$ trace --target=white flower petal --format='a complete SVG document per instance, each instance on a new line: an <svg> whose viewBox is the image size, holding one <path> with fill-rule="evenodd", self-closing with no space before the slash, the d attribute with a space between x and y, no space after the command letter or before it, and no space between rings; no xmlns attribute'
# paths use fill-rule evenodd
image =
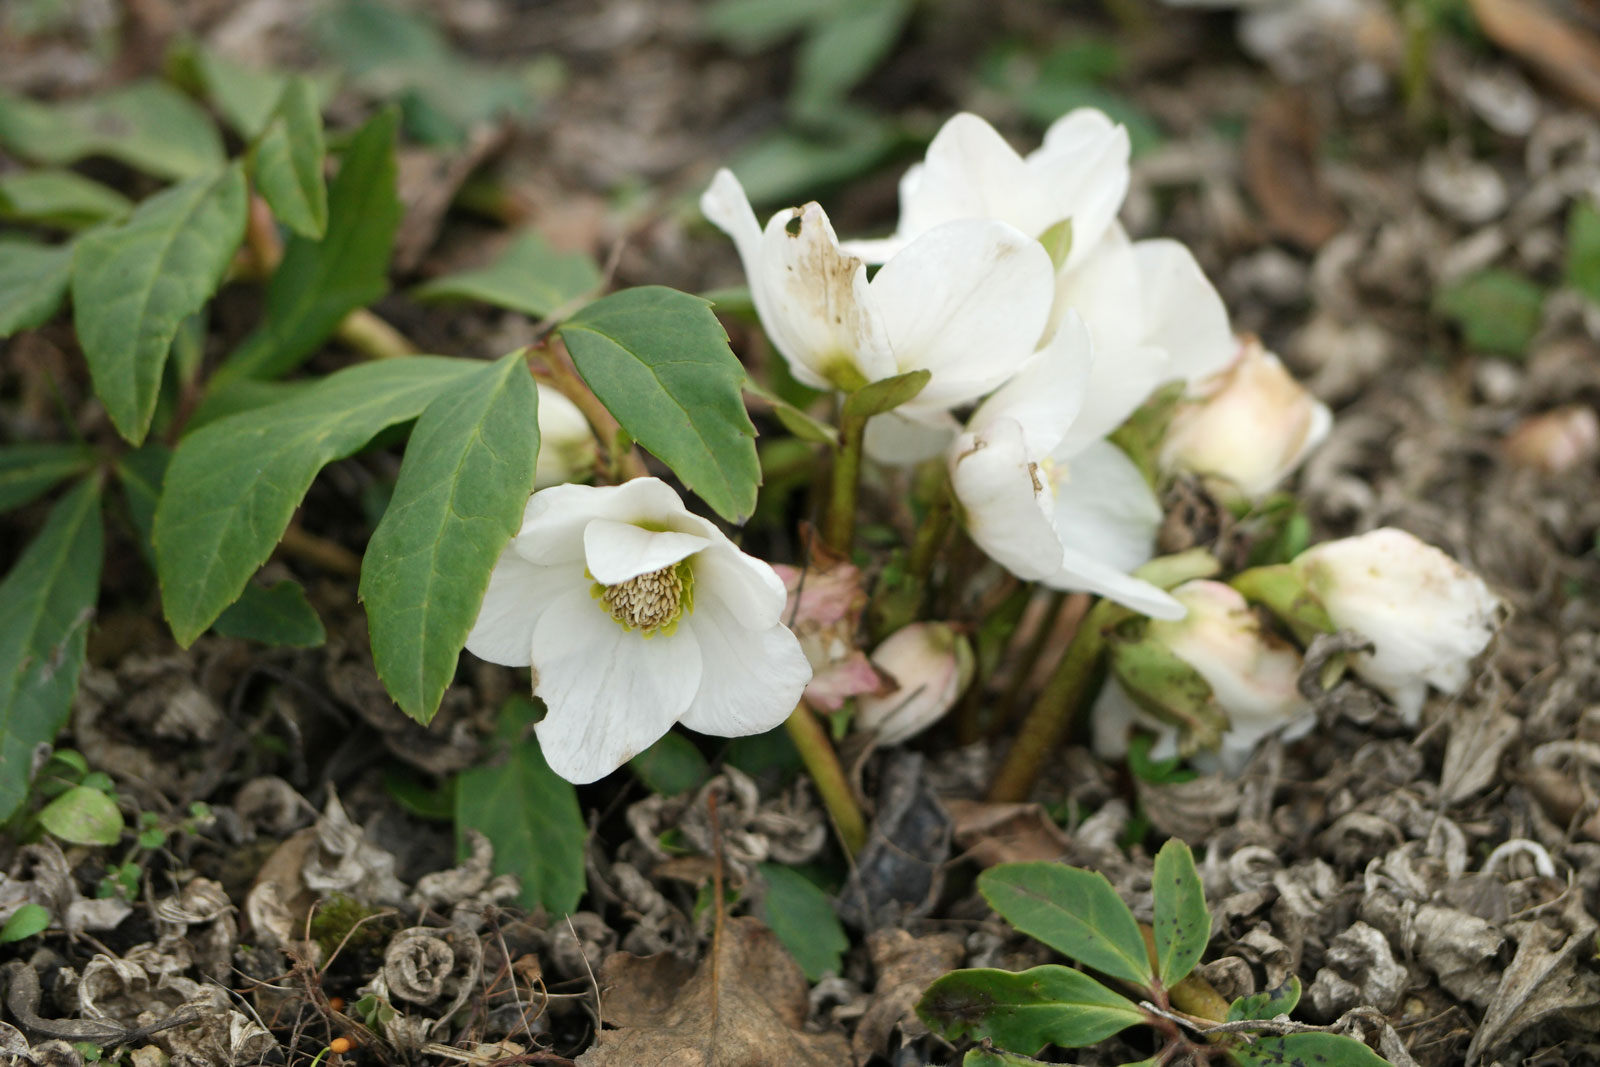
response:
<svg viewBox="0 0 1600 1067"><path fill-rule="evenodd" d="M1157 586L1122 571L1071 546L1063 548L1063 565L1057 572L1042 581L1047 586L1058 590L1090 592L1107 598L1153 619L1177 619L1183 617L1185 610L1181 604Z"/></svg>
<svg viewBox="0 0 1600 1067"><path fill-rule="evenodd" d="M543 753L551 768L568 781L581 784L603 777L659 739L688 708L701 682L702 662L699 644L685 626L672 635L642 636L638 631L625 631L585 589L563 595L546 610L534 628L532 645L536 695L545 702L549 714L535 727Z"/></svg>
<svg viewBox="0 0 1600 1067"><path fill-rule="evenodd" d="M1034 355L1015 376L981 404L968 422L968 428L978 434L999 418L1009 418L1023 428L1026 451L1032 455L1048 455L1066 435L1084 404L1095 362L1087 328L1075 312L1069 312L1049 344Z"/></svg>
<svg viewBox="0 0 1600 1067"><path fill-rule="evenodd" d="M603 518L625 523L649 522L654 526L699 533L699 518L688 512L675 490L655 477L635 478L618 486L557 485L534 493L526 507L523 526L511 544L526 560L542 564L580 563L585 559L584 532L592 519Z"/></svg>
<svg viewBox="0 0 1600 1067"><path fill-rule="evenodd" d="M1049 313L1054 270L1043 247L1011 226L987 220L968 220L944 224L922 235L880 269L870 286L900 373L918 369L930 370L933 376L927 387L904 410L941 410L978 398L1012 375L1034 350Z"/></svg>
<svg viewBox="0 0 1600 1067"><path fill-rule="evenodd" d="M781 620L787 597L783 581L770 565L741 551L725 538L694 559L696 614L705 605L719 604L743 626L759 629L769 627Z"/></svg>
<svg viewBox="0 0 1600 1067"><path fill-rule="evenodd" d="M1026 159L1032 181L1053 192L1058 212L1072 220L1073 244L1063 268L1069 270L1083 263L1116 217L1128 190L1130 145L1127 130L1096 109L1080 107L1057 120L1046 133L1042 147Z"/></svg>
<svg viewBox="0 0 1600 1067"><path fill-rule="evenodd" d="M1139 268L1145 326L1143 341L1166 349L1170 360L1169 372L1174 376L1191 382L1221 371L1231 363L1238 349L1223 301L1186 246L1169 238L1139 241L1133 247Z"/></svg>
<svg viewBox="0 0 1600 1067"><path fill-rule="evenodd" d="M1171 378L1165 349L1149 346L1136 346L1131 348L1103 351L1097 348L1084 399L1077 417L1052 451L1070 456L1111 433L1145 402L1161 383Z"/></svg>
<svg viewBox="0 0 1600 1067"><path fill-rule="evenodd" d="M581 573L570 568L540 566L529 562L508 546L493 568L478 616L466 641L467 650L487 662L516 667L529 665L533 628L548 606L565 593L587 589L588 583Z"/></svg>
<svg viewBox="0 0 1600 1067"><path fill-rule="evenodd" d="M672 565L705 548L713 542L696 534L667 531L654 531L629 523L608 519L594 519L584 529L585 560L594 580L604 585L612 585Z"/></svg>
<svg viewBox="0 0 1600 1067"><path fill-rule="evenodd" d="M1097 356L1129 349L1142 345L1146 333L1144 303L1139 263L1133 245L1120 225L1112 223L1098 242L1087 250L1081 263L1057 275L1051 325L1058 323L1068 309L1077 311L1089 328Z"/></svg>
<svg viewBox="0 0 1600 1067"><path fill-rule="evenodd" d="M921 419L911 419L895 410L872 418L867 423L863 444L866 455L877 463L894 466L908 466L936 457L945 451L961 428L949 412L938 412Z"/></svg>
<svg viewBox="0 0 1600 1067"><path fill-rule="evenodd" d="M697 596L695 612L686 622L697 639L703 662L701 685L681 720L690 729L717 736L733 737L765 732L781 724L794 709L813 673L795 635L779 623L759 629L745 626L724 605L714 600L703 604Z"/></svg>
<svg viewBox="0 0 1600 1067"><path fill-rule="evenodd" d="M1009 223L1034 239L1060 218L1049 190L1033 181L1022 158L989 123L970 113L959 113L946 122L929 145L923 166L914 181L903 181L899 234L914 238L948 221L991 218Z"/></svg>
<svg viewBox="0 0 1600 1067"><path fill-rule="evenodd" d="M1125 573L1148 561L1152 556L1156 532L1164 516L1160 506L1137 466L1116 446L1100 441L1082 450L1065 462L1066 475L1056 483L1053 521L1062 544Z"/></svg>
<svg viewBox="0 0 1600 1067"><path fill-rule="evenodd" d="M754 278L760 259L762 230L741 184L731 170L719 169L710 185L702 195L700 205L703 215L732 239L743 263L747 276Z"/></svg>
<svg viewBox="0 0 1600 1067"><path fill-rule="evenodd" d="M964 433L951 448L950 480L970 536L984 552L1020 578L1032 580L1055 574L1060 568L1063 547L1050 521L1048 487L1039 481L1026 452L1022 428L1010 419L998 419L981 434Z"/></svg>

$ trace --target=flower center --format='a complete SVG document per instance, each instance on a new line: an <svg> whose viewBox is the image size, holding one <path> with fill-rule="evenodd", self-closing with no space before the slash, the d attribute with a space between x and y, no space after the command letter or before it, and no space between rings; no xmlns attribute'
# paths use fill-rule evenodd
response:
<svg viewBox="0 0 1600 1067"><path fill-rule="evenodd" d="M672 634L680 617L693 611L693 572L686 560L612 585L595 585L594 594L604 605L613 618L627 630L641 630L646 637L659 633Z"/></svg>

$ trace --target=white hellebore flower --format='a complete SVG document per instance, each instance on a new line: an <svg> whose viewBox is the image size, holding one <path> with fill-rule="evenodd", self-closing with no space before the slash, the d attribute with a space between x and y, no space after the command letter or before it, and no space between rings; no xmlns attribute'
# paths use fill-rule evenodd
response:
<svg viewBox="0 0 1600 1067"><path fill-rule="evenodd" d="M1245 338L1233 363L1221 373L1196 384L1176 410L1162 443L1162 465L1222 479L1248 498L1259 499L1285 479L1328 434L1333 420L1329 409L1308 392L1257 339Z"/></svg>
<svg viewBox="0 0 1600 1067"><path fill-rule="evenodd" d="M1173 589L1173 596L1189 611L1181 621L1151 621L1143 639L1163 646L1199 674L1210 688L1213 703L1229 720L1214 756L1196 755L1201 764L1214 760L1228 773L1238 773L1261 740L1274 733L1289 741L1305 734L1315 724L1315 717L1296 685L1303 662L1296 648L1262 629L1246 598L1228 585L1210 580L1193 580ZM1159 758L1175 750L1176 728L1140 710L1125 690L1106 694L1094 712L1096 749L1106 756L1120 755L1126 749L1125 726L1130 719L1155 730L1161 738L1151 752ZM1120 687L1119 682L1107 681L1107 691ZM1161 694L1150 694L1159 703Z"/></svg>
<svg viewBox="0 0 1600 1067"><path fill-rule="evenodd" d="M871 663L894 680L896 688L886 695L866 694L859 696L854 724L859 730L875 732L878 745L891 745L903 742L927 729L951 709L971 682L976 666L969 640L947 623L914 623L897 630L872 652Z"/></svg>
<svg viewBox="0 0 1600 1067"><path fill-rule="evenodd" d="M1075 315L1067 315L1052 341L1026 368L979 406L947 454L951 483L966 528L979 547L1021 579L1041 581L1054 589L1092 591L1154 618L1180 618L1184 608L1163 590L1127 573L1150 559L1163 511L1139 469L1123 452L1104 440L1099 419L1081 417L1095 362L1084 323Z"/></svg>
<svg viewBox="0 0 1600 1067"><path fill-rule="evenodd" d="M924 161L910 167L900 182L900 217L895 235L884 240L851 242L846 248L870 262L884 262L921 235L941 224L964 219L995 219L1009 224L1038 240L1059 223L1070 219L1072 245L1065 262L1069 268L1083 262L1116 216L1128 189L1130 145L1127 130L1096 109L1085 108L1072 111L1051 124L1040 148L1023 158L983 119L967 112L950 117L930 143Z"/></svg>
<svg viewBox="0 0 1600 1067"><path fill-rule="evenodd" d="M536 468L535 489L541 489L585 476L592 470L596 455L596 440L588 421L572 401L553 387L538 382L538 425L541 439Z"/></svg>
<svg viewBox="0 0 1600 1067"><path fill-rule="evenodd" d="M1470 661L1485 649L1501 622L1503 605L1481 578L1438 549L1399 529L1381 528L1362 535L1320 544L1300 554L1289 565L1321 602L1335 627L1351 630L1373 642L1374 652L1354 655L1352 665L1361 677L1388 695L1409 724L1417 723L1428 685L1448 694L1458 693L1470 680Z"/></svg>
<svg viewBox="0 0 1600 1067"><path fill-rule="evenodd" d="M909 243L868 281L865 263L843 251L824 211L815 202L775 214L763 232L738 180L723 169L700 199L704 215L734 240L746 272L752 299L767 333L797 379L812 388L853 390L867 383L925 368L932 378L920 394L892 414L935 429L932 451L914 442L910 448L936 455L955 426L948 409L977 400L1010 377L1032 354L1044 328L1051 300L1053 266L1043 246L1007 223L973 218L936 226ZM868 448L881 458L894 459L877 448Z"/></svg>
<svg viewBox="0 0 1600 1067"><path fill-rule="evenodd" d="M534 691L549 711L535 729L545 758L558 775L576 783L591 782L611 772L681 722L690 729L723 737L761 733L785 721L812 673L796 637L781 623L785 588L770 566L743 553L712 523L689 512L673 489L656 478L639 478L617 486L558 485L530 497L522 526L497 563L466 648L489 662L534 668Z"/></svg>

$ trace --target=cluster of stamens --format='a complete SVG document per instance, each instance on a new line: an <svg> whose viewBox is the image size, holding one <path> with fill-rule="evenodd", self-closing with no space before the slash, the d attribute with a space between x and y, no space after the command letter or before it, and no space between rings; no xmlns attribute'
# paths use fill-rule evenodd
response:
<svg viewBox="0 0 1600 1067"><path fill-rule="evenodd" d="M649 635L673 625L682 613L685 589L682 564L674 564L602 588L599 595L612 617L628 629L638 629Z"/></svg>

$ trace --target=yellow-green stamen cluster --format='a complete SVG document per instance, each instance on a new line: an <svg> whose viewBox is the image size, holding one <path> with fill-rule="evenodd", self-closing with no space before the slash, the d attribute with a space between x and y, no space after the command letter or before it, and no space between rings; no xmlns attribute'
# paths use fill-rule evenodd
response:
<svg viewBox="0 0 1600 1067"><path fill-rule="evenodd" d="M693 572L687 560L610 585L595 583L592 592L604 605L613 618L627 630L640 630L646 638L659 633L672 634L682 616L693 611Z"/></svg>

